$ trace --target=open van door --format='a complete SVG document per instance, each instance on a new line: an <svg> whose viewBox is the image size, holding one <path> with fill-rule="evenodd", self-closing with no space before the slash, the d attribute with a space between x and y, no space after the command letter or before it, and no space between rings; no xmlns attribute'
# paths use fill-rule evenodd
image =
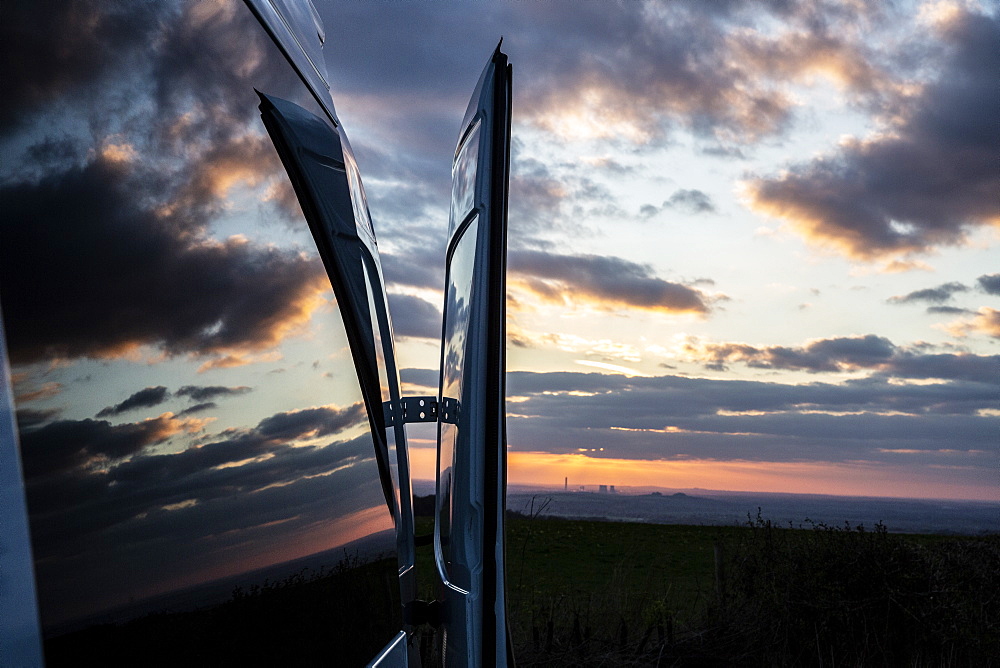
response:
<svg viewBox="0 0 1000 668"><path fill-rule="evenodd" d="M407 450L403 422L392 417L402 412L390 317L377 245L358 168L344 131L293 103L261 93L260 115L287 171L331 281L342 316L368 416L385 501L395 520L401 596L404 604L415 597L413 513ZM389 649L405 646L405 628Z"/></svg>
<svg viewBox="0 0 1000 668"><path fill-rule="evenodd" d="M326 79L320 43L310 35L312 27L322 41L322 24L310 3L246 1L312 92L326 114L322 118L294 103L259 92L261 117L289 177L333 287L344 324L368 417L386 503L395 520L401 603L405 606L416 598L414 531L410 477L398 370L395 360L393 332L377 243L360 174L348 138L334 110ZM371 664L376 665L419 665L419 659L405 641L413 625L405 624L394 641Z"/></svg>
<svg viewBox="0 0 1000 668"><path fill-rule="evenodd" d="M438 411L438 464L434 544L436 568L443 594L442 658L446 666L504 666L512 663L506 620L504 557L504 523L506 476L505 383L505 273L511 101L511 67L498 46L480 77L465 115L453 161L451 210L446 261L446 286Z"/></svg>
<svg viewBox="0 0 1000 668"><path fill-rule="evenodd" d="M484 71L465 115L454 162L439 395L401 398L383 271L359 170L329 92L322 52L323 26L309 0L245 0L266 37L247 12L212 12L196 0L172 0L169 12L132 16L157 38L99 65L46 99L20 106L9 144L17 157L0 165L0 307L0 663L72 665L97 656L103 665L315 664L417 666L413 629L424 622L441 626L441 657L448 666L510 665L504 587L505 427L504 423L505 259L510 127L510 67L498 47ZM438 422L439 439L435 568L442 596L432 604L416 601L412 499L404 423ZM128 6L110 3L85 15L65 13L72 30L120 24ZM106 53L126 52L134 35L115 30L91 30ZM41 58L49 40L24 39L27 60ZM325 371L344 359L345 339L356 375ZM37 37L47 25L35 22L25 34Z"/></svg>

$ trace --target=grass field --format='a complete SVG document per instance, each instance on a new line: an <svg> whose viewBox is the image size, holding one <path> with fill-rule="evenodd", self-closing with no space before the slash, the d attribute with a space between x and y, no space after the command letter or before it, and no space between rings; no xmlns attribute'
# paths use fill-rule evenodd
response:
<svg viewBox="0 0 1000 668"><path fill-rule="evenodd" d="M889 534L881 525L867 530L846 526L778 527L762 518L748 518L746 525L730 527L660 525L538 518L514 515L507 522L508 614L517 663L523 666L903 665L908 666L1000 666L1000 535L975 538ZM418 548L419 574L429 577L433 566L431 545ZM432 532L431 518L418 518L418 533ZM421 596L433 597L431 581L421 580Z"/></svg>

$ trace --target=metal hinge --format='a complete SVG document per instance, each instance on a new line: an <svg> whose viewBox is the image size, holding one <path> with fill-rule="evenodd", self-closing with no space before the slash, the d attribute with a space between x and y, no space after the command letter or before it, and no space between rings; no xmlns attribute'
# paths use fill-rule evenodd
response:
<svg viewBox="0 0 1000 668"><path fill-rule="evenodd" d="M393 402L382 402L386 428L394 426L401 417L402 424L426 422L437 422L440 416L442 422L453 424L457 424L460 406L457 400L445 397L441 405L434 396L418 396L414 397L401 397L399 408L394 407ZM402 413L400 417L400 408Z"/></svg>

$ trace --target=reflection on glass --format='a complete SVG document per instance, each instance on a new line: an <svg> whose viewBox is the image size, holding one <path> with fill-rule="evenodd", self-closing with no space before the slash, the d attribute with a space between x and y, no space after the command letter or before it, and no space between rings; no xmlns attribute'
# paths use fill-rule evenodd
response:
<svg viewBox="0 0 1000 668"><path fill-rule="evenodd" d="M453 166L452 183L453 187L449 231L449 238L475 205L475 185L478 161L480 129L481 123L477 120L474 126L467 134L465 139L458 151Z"/></svg>
<svg viewBox="0 0 1000 668"><path fill-rule="evenodd" d="M365 262L362 260L362 267L365 278L365 284L374 342L381 399L382 403L391 402L399 397L391 396L386 359L386 342L383 338L376 305L376 288L378 292L378 299L382 299L381 280L373 286L373 279ZM392 482L395 501L394 512L398 513L400 506L400 485L396 445L395 430L391 428L382 428L381 434L385 439L387 447L387 461Z"/></svg>
<svg viewBox="0 0 1000 668"><path fill-rule="evenodd" d="M81 15L69 2L48 22L38 22L38 44L54 48L32 56L58 59L68 29L92 57L75 82L12 71L8 80L31 75L36 96L11 102L19 120L0 129L0 148L9 159L0 164L0 295L13 370L40 606L49 666L99 655L105 663L143 665L151 655L166 664L304 664L323 660L352 665L369 661L400 629L394 521L384 502L366 415L328 280L279 161L258 119L255 86L314 110L317 106L243 6L230 13L201 2L94 5Z"/></svg>
<svg viewBox="0 0 1000 668"><path fill-rule="evenodd" d="M477 243L478 218L474 218L464 231L455 248L448 270L448 282L444 316L445 334L443 354L442 407L447 400L460 400L462 396L468 325L470 318L470 300ZM464 547L461 541L451 541L452 513L455 480L452 475L454 460L457 448L461 447L460 406L458 424L439 422L439 473L438 480L439 514L436 531L438 559L450 583L468 592L471 585L470 576L467 570L453 563Z"/></svg>
<svg viewBox="0 0 1000 668"><path fill-rule="evenodd" d="M375 250L375 238L368 210L367 200L360 177L360 173L345 133L341 131L340 133L346 167L355 219L358 229L359 235L374 253Z"/></svg>

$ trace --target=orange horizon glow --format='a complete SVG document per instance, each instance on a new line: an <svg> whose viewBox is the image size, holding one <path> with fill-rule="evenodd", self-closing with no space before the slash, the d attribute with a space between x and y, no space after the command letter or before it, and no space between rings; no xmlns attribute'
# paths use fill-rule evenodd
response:
<svg viewBox="0 0 1000 668"><path fill-rule="evenodd" d="M568 476L570 489L585 485L613 484L620 488L649 486L676 489L699 489L727 491L925 499L1000 501L1000 490L996 485L943 482L917 467L903 469L897 464L867 461L847 462L781 462L734 460L690 459L670 461L597 458L575 453L563 454L509 451L508 456L508 485L535 485L560 489ZM436 449L425 447L411 447L409 455L413 479L435 480Z"/></svg>

